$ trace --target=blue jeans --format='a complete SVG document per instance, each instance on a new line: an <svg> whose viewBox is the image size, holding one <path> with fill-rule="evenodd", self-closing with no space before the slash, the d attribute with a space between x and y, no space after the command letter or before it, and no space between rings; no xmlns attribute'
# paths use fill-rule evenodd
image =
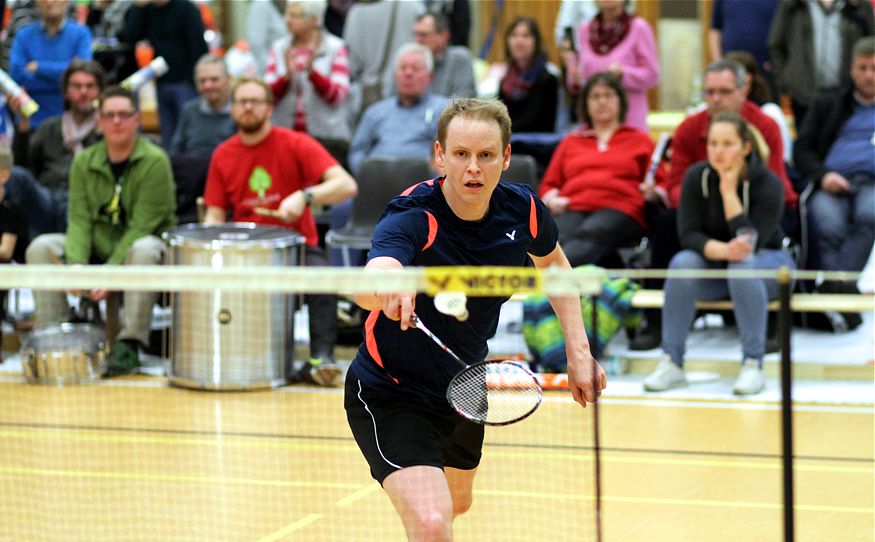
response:
<svg viewBox="0 0 875 542"><path fill-rule="evenodd" d="M765 351L767 325L768 301L777 297L777 281L770 279L705 279L667 278L664 289L665 299L662 311L662 345L664 350L676 364L683 366L686 339L696 314L696 300L719 300L729 298L733 304L733 310L741 339L743 357L762 361ZM743 262L711 261L693 250L683 250L674 256L669 265L669 269L727 269L732 270L777 269L783 266L794 267L794 263L790 254L782 250L762 249Z"/></svg>
<svg viewBox="0 0 875 542"><path fill-rule="evenodd" d="M157 93L160 127L161 145L165 150L169 150L178 120L181 114L182 108L185 102L198 95L196 89L189 83L184 82L180 83L163 83L159 82L157 85Z"/></svg>
<svg viewBox="0 0 875 542"><path fill-rule="evenodd" d="M870 178L868 182L852 183L853 191L845 194L834 194L821 189L814 192L808 205L811 217L818 234L816 244L820 256L821 268L827 270L840 270L861 271L865 266L875 240L875 180Z"/></svg>

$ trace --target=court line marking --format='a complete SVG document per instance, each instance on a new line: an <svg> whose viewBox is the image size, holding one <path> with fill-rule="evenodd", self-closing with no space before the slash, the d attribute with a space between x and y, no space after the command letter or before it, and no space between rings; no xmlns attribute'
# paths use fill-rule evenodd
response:
<svg viewBox="0 0 875 542"><path fill-rule="evenodd" d="M783 510L783 503L772 503L749 501L725 501L710 499L698 499L697 500L670 498L611 496L601 496L602 501L610 503L685 506L713 507L722 508L745 508ZM480 490L474 489L474 495L528 499L536 498L543 500L568 500L593 501L595 496L583 494L564 494L518 491L494 490ZM817 512L861 514L866 515L875 515L873 508L837 506L833 505L801 504L796 503L793 508L800 511Z"/></svg>
<svg viewBox="0 0 875 542"><path fill-rule="evenodd" d="M316 513L312 513L265 537L259 540L259 542L274 542L281 539L290 534L300 530L309 525L323 518L326 514ZM372 483L362 487L356 491L339 500L334 502L331 506L343 507L362 499L381 489L380 485L376 483Z"/></svg>
<svg viewBox="0 0 875 542"><path fill-rule="evenodd" d="M34 476L80 478L115 479L146 481L179 482L210 484L247 485L295 488L328 489L342 489L346 490L357 489L361 487L360 483L323 482L312 482L268 479L226 477L210 476L161 474L120 471L102 471L59 469L47 469L7 466L0 466L0 474Z"/></svg>
<svg viewBox="0 0 875 542"><path fill-rule="evenodd" d="M221 478L202 476L186 476L114 471L93 471L7 467L0 467L0 474L34 475L56 477L110 478L114 479L212 483L256 483L260 485L291 487L303 487L356 489L356 494L360 494L368 489L368 494L373 492L370 487L362 488L360 484L321 483L311 482L291 482L267 480ZM709 499L699 499L693 500L668 498L613 496L602 496L602 501L623 504L635 504L712 507L725 508L748 508L778 510L783 508L782 503L769 503L749 501L724 501ZM504 490L474 489L474 495L511 498L572 501L592 501L594 497L586 494ZM797 503L794 508L800 511L875 515L872 508ZM279 530L286 534L300 529L324 516L324 514L311 514Z"/></svg>
<svg viewBox="0 0 875 542"><path fill-rule="evenodd" d="M274 542L283 538L292 533L302 529L312 523L319 520L323 517L323 514L308 514L308 515L260 539L258 542Z"/></svg>
<svg viewBox="0 0 875 542"><path fill-rule="evenodd" d="M673 398L669 399L650 396L633 397L623 396L612 397L608 391L601 399L606 406L617 405L647 405L680 408L703 408L737 410L753 410L778 411L782 408L779 401L765 403L747 399L738 399L735 403L729 396L725 401L696 398ZM875 414L875 403L856 406L844 404L804 403L794 403L793 412L830 412L856 414ZM140 379L103 381L88 385L95 386L164 389L184 389L169 387L166 378ZM298 386L285 386L266 391L285 393L324 394L341 394L345 391L341 388L317 388ZM570 395L552 395L548 393L543 398L543 403L575 405ZM27 383L23 376L0 376L0 382L17 383ZM244 390L239 393L249 393Z"/></svg>
<svg viewBox="0 0 875 542"><path fill-rule="evenodd" d="M355 453L359 449L353 444L326 444L300 443L284 441L280 442L261 439L257 440L238 438L193 438L189 437L121 435L74 432L67 430L42 429L38 430L0 430L0 437L33 439L144 444L223 446L242 448L268 448L313 451L332 451ZM747 459L739 460L682 459L651 457L613 457L603 452L602 461L612 463L698 467L736 468L764 470L782 470L783 466L774 458L764 458L761 463ZM545 449L525 451L496 450L494 445L485 443L483 453L484 457L562 461L592 462L592 454L588 449L575 453ZM808 464L796 462L793 469L800 472L845 473L854 474L875 474L875 467L863 467Z"/></svg>
<svg viewBox="0 0 875 542"><path fill-rule="evenodd" d="M343 507L347 506L372 494L377 491L381 490L382 488L378 483L374 482L365 486L360 489L333 503L334 506Z"/></svg>

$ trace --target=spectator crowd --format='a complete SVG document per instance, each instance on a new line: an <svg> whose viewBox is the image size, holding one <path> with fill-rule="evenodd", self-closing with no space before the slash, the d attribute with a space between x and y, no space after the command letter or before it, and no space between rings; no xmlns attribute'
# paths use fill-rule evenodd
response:
<svg viewBox="0 0 875 542"><path fill-rule="evenodd" d="M773 269L782 264L824 270L862 271L871 254L875 233L875 25L870 0L714 0L708 39L709 62L701 76L703 105L677 125L667 149L657 149L648 128L648 92L669 75L659 56L653 29L628 0L564 0L554 29L541 28L535 18L520 16L496 31L503 60L480 71L468 45L474 3L467 0L251 0L247 6L246 30L252 62L239 74L206 42L203 10L190 0L93 0L86 19L69 0L19 0L14 4L1 51L3 67L26 93L0 95L0 261L69 264L161 264L166 249L160 236L180 223L242 221L289 228L306 238L306 265L328 265L323 238L328 222L339 228L349 219L352 198L369 190L355 179L367 159L432 159L438 117L453 98L488 97L506 103L513 125L512 147L535 154L539 164L534 190L557 220L560 240L573 265L621 266L620 250L648 241L652 268ZM649 285L667 290L664 310L647 312L644 326L632 333L632 348L664 348L666 356L644 385L657 392L683 383L684 343L699 299L732 298L742 345L742 367L734 392L749 395L762 390L762 358L773 347L766 307L777 291L772 281L675 279ZM335 296L309 295L311 353L296 378L321 384L334 383L337 300ZM110 354L108 375L135 372L148 336L154 294L132 292L126 297L123 326ZM137 68L136 53L146 43L169 67L156 81L159 134L143 135L138 96L119 83ZM71 314L63 293L41 293L36 300L35 324L62 322ZM826 280L810 286L820 292L856 292L854 282ZM861 323L858 314L835 314L828 319L834 329L852 329ZM549 61L544 39L555 39L560 65ZM108 294L100 289L79 294L100 301ZM24 106L28 96L40 106L32 115Z"/></svg>

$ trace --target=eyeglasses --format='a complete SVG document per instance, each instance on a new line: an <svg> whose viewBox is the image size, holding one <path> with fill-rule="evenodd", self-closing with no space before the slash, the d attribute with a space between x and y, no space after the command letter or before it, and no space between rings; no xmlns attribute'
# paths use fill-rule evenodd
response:
<svg viewBox="0 0 875 542"><path fill-rule="evenodd" d="M243 98L239 99L236 99L233 101L234 105L238 105L245 108L245 107L250 106L254 107L261 106L267 104L268 100L264 99L250 98Z"/></svg>
<svg viewBox="0 0 875 542"><path fill-rule="evenodd" d="M128 120L136 115L136 111L125 111L105 112L101 111L99 114L102 119L114 121L116 120L123 121Z"/></svg>
<svg viewBox="0 0 875 542"><path fill-rule="evenodd" d="M703 89L703 95L708 97L717 96L721 96L725 97L730 95L734 93L738 89L732 88L718 88L714 89Z"/></svg>

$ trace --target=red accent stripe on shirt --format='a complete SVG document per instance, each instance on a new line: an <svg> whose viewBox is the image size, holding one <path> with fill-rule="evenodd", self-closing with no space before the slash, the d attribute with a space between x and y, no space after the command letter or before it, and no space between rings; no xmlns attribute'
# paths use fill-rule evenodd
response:
<svg viewBox="0 0 875 542"><path fill-rule="evenodd" d="M537 238L538 232L538 227L537 210L535 202L534 197L530 195L530 211L529 224L530 232L533 238L533 239Z"/></svg>
<svg viewBox="0 0 875 542"><path fill-rule="evenodd" d="M432 180L422 181L413 185L405 190L399 195L403 196L407 196L411 193L419 186L422 184L426 184L428 186L432 185L434 181L434 179L430 179Z"/></svg>
<svg viewBox="0 0 875 542"><path fill-rule="evenodd" d="M368 353L381 368L385 368L378 349L374 332L374 328L379 316L380 310L371 311L365 323L366 345Z"/></svg>
<svg viewBox="0 0 875 542"><path fill-rule="evenodd" d="M423 246L422 250L423 252L429 248L433 243L436 237L438 229L438 224L436 219L429 211L423 211L426 213L428 221L428 236L426 244Z"/></svg>

